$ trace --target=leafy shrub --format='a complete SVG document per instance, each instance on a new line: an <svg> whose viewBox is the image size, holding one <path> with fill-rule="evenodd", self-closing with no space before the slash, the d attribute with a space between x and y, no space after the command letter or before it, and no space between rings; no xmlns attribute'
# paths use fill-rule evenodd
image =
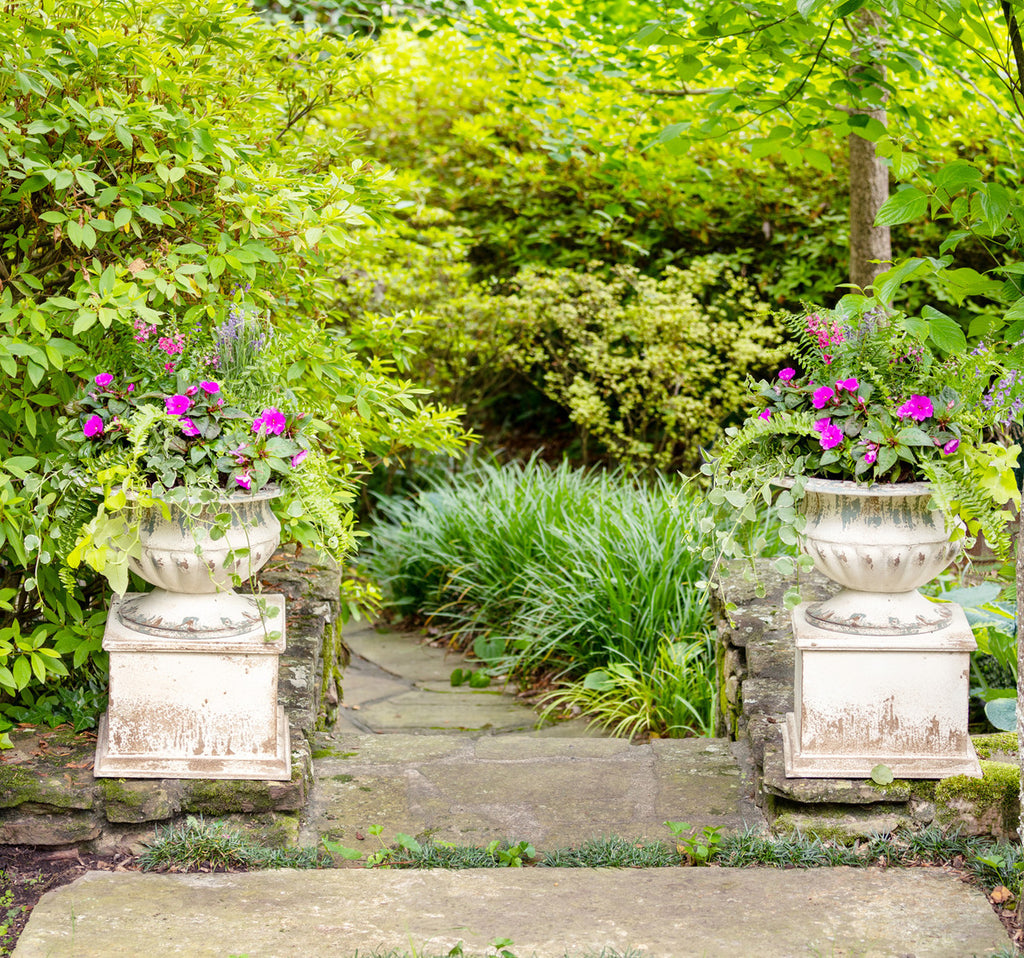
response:
<svg viewBox="0 0 1024 958"><path fill-rule="evenodd" d="M644 719L621 727L626 734L649 732L683 734L709 723L710 698L700 677L712 668L706 645L684 658L681 647L703 642L707 611L701 581L705 575L696 534L703 507L685 488L664 479L646 487L613 474L549 467L535 460L525 465L481 466L447 480L433 480L416 499L382 499L369 557L370 570L379 580L391 609L422 618L483 660L492 671L524 681L544 675L581 679L597 670L611 671L624 662L639 676L650 676L672 659L678 680L650 683L658 707L645 706ZM697 718L678 698L688 684L700 687Z"/></svg>
<svg viewBox="0 0 1024 958"><path fill-rule="evenodd" d="M725 258L713 257L693 261L685 271L669 266L660 281L643 276L633 267L616 267L609 282L592 273L526 270L515 279L516 293L505 302L509 361L554 400L564 406L585 439L593 436L620 462L692 471L700 465L700 448L714 441L724 422L744 408L747 375L778 362L783 353L775 347L781 337L769 320L769 306L757 300L751 287L730 268Z"/></svg>
<svg viewBox="0 0 1024 958"><path fill-rule="evenodd" d="M473 42L446 28L424 38L399 30L385 30L371 56L376 63L387 64L393 81L375 87L373 103L353 101L337 112L336 122L358 133L367 156L403 171L413 171L419 202L451 211L471 238L470 259L482 277L510 277L526 265L579 269L591 261L631 264L655 276L667 265L720 251L745 262L774 301L830 294L845 276L845 187L841 174L801 166L789 167L754 158L746 147L710 142L684 156L647 148L660 129L694 108L676 99L666 106L634 91L626 77L593 88L561 81L555 91L511 69L502 47L509 37L476 37ZM822 143L840 170L843 144Z"/></svg>
<svg viewBox="0 0 1024 958"><path fill-rule="evenodd" d="M90 660L102 668L102 614L92 614L102 597L94 580L61 583L53 557L68 550L61 539L90 515L89 493L68 477L47 472L64 408L82 382L101 372L111 344L132 333L135 321L172 330L178 321L225 319L238 286L251 286L251 300L274 319L285 357L278 374L332 430L324 451L337 474L351 482L358 467L410 443L451 449L459 445L452 415L425 405L412 384L398 380L386 344L372 357L334 331L321 335L331 301L331 278L357 227L380 218L391 200L384 174L352 159L346 136L322 127L316 118L325 108L362 94L371 81L356 44L261 21L232 0L173 7L151 0L136 3L12 0L0 21L0 386L0 699L65 672ZM284 517L291 535L307 535L302 518ZM303 498L316 503L314 487Z"/></svg>

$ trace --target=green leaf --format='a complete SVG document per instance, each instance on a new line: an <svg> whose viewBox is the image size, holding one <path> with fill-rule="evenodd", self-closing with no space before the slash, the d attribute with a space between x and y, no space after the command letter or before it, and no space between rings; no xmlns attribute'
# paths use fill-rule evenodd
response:
<svg viewBox="0 0 1024 958"><path fill-rule="evenodd" d="M984 709L986 717L993 726L1003 731L1017 731L1017 702L1015 698L1000 698L987 702Z"/></svg>
<svg viewBox="0 0 1024 958"><path fill-rule="evenodd" d="M892 783L894 779L893 771L885 764L878 764L872 768L870 775L871 780L878 785L887 785Z"/></svg>
<svg viewBox="0 0 1024 958"><path fill-rule="evenodd" d="M922 317L928 321L928 336L940 349L947 353L956 353L965 351L967 346L967 339L962 329L955 320L932 307L926 305L922 310Z"/></svg>
<svg viewBox="0 0 1024 958"><path fill-rule="evenodd" d="M892 195L880 208L874 222L876 226L891 226L909 222L920 218L927 212L929 199L927 195L915 187L905 187Z"/></svg>

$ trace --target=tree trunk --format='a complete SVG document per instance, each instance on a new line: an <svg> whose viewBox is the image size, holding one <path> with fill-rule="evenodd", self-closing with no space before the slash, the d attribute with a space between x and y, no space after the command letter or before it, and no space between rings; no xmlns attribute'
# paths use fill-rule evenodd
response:
<svg viewBox="0 0 1024 958"><path fill-rule="evenodd" d="M890 266L892 257L890 228L874 226L874 220L880 208L889 196L889 172L876 155L874 143L852 133L848 138L849 158L850 237L849 271L850 281L855 287L866 288L872 285L876 277ZM868 115L884 121L886 111L874 111Z"/></svg>
<svg viewBox="0 0 1024 958"><path fill-rule="evenodd" d="M866 288L872 285L876 277L890 266L892 256L890 231L888 227L875 227L874 221L879 209L889 196L889 172L876 155L874 143L855 134L848 136L849 166L850 240L849 272L850 280L854 287ZM884 78L884 66L871 60L872 47L878 44L883 21L878 15L861 7L856 16L856 32L852 55L857 59L865 57L863 64L850 70L851 79L865 87L869 83L858 76L861 70L869 69ZM853 111L886 123L886 114L884 109Z"/></svg>

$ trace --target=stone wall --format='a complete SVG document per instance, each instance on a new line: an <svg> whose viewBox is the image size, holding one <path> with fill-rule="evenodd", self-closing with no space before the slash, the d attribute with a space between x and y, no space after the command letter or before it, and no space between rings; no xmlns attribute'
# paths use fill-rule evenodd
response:
<svg viewBox="0 0 1024 958"><path fill-rule="evenodd" d="M919 827L933 822L947 827L958 826L970 833L1015 840L1020 813L1016 737L1010 734L975 737L984 775L981 780L957 776L938 781L900 779L885 787L864 780L786 778L782 747L782 728L786 713L793 711L795 652L789 611L785 609L784 595L795 583L778 575L767 560L750 567L732 566L721 579L711 602L718 636L719 709L716 733L748 745L756 787L756 801L776 831L797 829L827 837L850 837L890 831L899 826ZM821 600L837 588L815 572L800 579L801 598L810 601Z"/></svg>
<svg viewBox="0 0 1024 958"><path fill-rule="evenodd" d="M131 843L153 834L154 827L190 815L240 815L270 843L291 845L297 838L299 812L304 808L312 781L311 733L334 722L340 697L340 677L346 651L341 638L340 573L309 556L279 554L261 574L261 589L286 595L287 647L279 662L279 700L285 707L291 730L292 780L279 782L190 779L97 779L91 774L96 735L67 729L17 729L11 736L14 748L0 752L0 844L57 845L75 844L98 850Z"/></svg>

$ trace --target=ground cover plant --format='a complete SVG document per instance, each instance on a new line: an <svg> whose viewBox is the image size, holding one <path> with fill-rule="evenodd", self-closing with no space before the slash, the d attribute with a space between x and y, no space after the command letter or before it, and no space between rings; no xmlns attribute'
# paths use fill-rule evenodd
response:
<svg viewBox="0 0 1024 958"><path fill-rule="evenodd" d="M428 629L480 658L492 673L526 685L562 684L549 702L551 709L585 711L600 724L627 736L711 734L714 695L713 663L699 527L705 512L700 498L684 485L662 478L644 484L619 473L578 470L564 464L554 469L535 459L526 464L482 465L428 482L416 497L386 497L380 500L367 566L382 588L391 611L426 623Z"/></svg>

